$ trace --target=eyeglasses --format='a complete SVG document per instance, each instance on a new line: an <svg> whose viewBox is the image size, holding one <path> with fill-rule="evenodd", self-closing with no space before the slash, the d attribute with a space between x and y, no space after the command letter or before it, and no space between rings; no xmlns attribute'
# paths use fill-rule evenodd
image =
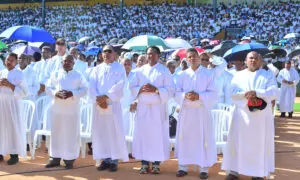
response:
<svg viewBox="0 0 300 180"><path fill-rule="evenodd" d="M114 52L110 49L106 49L108 50L104 50L103 52L106 53L110 53Z"/></svg>

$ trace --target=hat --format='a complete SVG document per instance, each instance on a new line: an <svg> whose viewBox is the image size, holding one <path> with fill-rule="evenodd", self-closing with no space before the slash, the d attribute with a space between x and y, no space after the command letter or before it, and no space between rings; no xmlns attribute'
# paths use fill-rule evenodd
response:
<svg viewBox="0 0 300 180"><path fill-rule="evenodd" d="M212 64L217 66L223 64L224 60L222 57L215 56L213 55L211 59L210 59Z"/></svg>
<svg viewBox="0 0 300 180"><path fill-rule="evenodd" d="M259 98L257 98L257 102L255 103L251 102L253 101L248 100L248 107L251 112L256 112L254 111L262 110L266 108L267 104L263 99Z"/></svg>

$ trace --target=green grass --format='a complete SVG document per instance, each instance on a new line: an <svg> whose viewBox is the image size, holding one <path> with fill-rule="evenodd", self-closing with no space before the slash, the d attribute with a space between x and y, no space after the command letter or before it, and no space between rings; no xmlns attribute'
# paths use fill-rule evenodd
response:
<svg viewBox="0 0 300 180"><path fill-rule="evenodd" d="M295 103L294 106L294 112L300 112L300 103Z"/></svg>

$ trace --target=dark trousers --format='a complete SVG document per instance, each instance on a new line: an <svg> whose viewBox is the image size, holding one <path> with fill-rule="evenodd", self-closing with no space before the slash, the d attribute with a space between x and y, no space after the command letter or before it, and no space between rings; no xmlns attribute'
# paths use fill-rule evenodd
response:
<svg viewBox="0 0 300 180"><path fill-rule="evenodd" d="M141 163L143 165L149 166L150 164L150 162L148 161L142 160ZM151 165L155 166L159 166L160 165L160 161L156 161L151 163L153 164Z"/></svg>

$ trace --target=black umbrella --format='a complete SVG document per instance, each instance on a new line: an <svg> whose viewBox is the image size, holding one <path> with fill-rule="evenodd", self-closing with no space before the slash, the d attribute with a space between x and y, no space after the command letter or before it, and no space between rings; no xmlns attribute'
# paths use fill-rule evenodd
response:
<svg viewBox="0 0 300 180"><path fill-rule="evenodd" d="M231 41L227 41L229 42L222 43L216 46L212 49L212 54L218 56L223 57L223 55L224 55L226 51L230 49L236 45L237 44Z"/></svg>
<svg viewBox="0 0 300 180"><path fill-rule="evenodd" d="M300 48L299 48L297 49L296 49L290 52L288 55L289 58L292 58L298 55L300 55Z"/></svg>
<svg viewBox="0 0 300 180"><path fill-rule="evenodd" d="M212 45L206 45L208 46L204 46L203 49L207 50L208 49L213 49L215 47Z"/></svg>
<svg viewBox="0 0 300 180"><path fill-rule="evenodd" d="M264 58L270 58L274 59L276 57L274 53L272 52L268 53L267 54L262 57Z"/></svg>
<svg viewBox="0 0 300 180"><path fill-rule="evenodd" d="M287 53L284 49L279 48L275 48L277 49L273 49L269 51L273 52L276 57L284 57L288 54Z"/></svg>

